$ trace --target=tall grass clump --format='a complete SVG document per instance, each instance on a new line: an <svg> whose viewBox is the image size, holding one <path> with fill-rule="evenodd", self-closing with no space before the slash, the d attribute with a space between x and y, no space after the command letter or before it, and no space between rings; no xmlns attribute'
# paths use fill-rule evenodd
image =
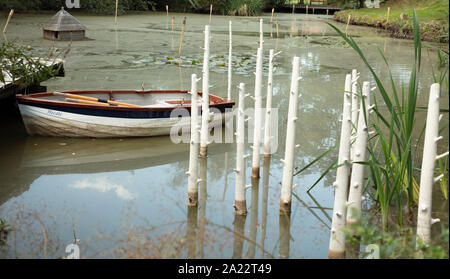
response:
<svg viewBox="0 0 450 279"><path fill-rule="evenodd" d="M419 92L418 81L418 75L421 69L421 59L422 51L420 27L416 12L413 9L414 45L414 58L412 62L409 83L406 90L404 84L396 85L389 67L389 63L382 51L378 49L381 57L387 66L389 75L389 84L385 86L373 68L368 62L364 54L352 37L346 35L333 25L329 24L357 53L370 71L375 81L379 95L374 94L374 111L376 118L370 126L374 133L369 140L368 149L370 158L365 162L357 162L366 165L370 171L368 185L372 187L373 191L369 191L374 201L378 203L381 213L382 227L385 232L388 228L388 217L392 208L396 209L394 213L397 218L397 223L400 227L404 224L403 208L406 203L409 215L413 213L413 206L417 203L418 191L419 186L414 177L414 173L417 168L414 164L414 156L417 151L413 148L413 131L420 129L419 139L424 131L424 127L416 127L417 97Z"/></svg>

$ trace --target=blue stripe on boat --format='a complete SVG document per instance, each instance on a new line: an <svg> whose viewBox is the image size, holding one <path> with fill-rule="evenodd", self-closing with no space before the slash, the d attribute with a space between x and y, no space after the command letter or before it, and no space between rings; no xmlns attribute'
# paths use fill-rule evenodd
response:
<svg viewBox="0 0 450 279"><path fill-rule="evenodd" d="M146 119L157 118L170 118L171 111L174 109L170 108L163 111L149 110L131 111L125 110L119 110L97 109L87 108L71 107L61 106L46 104L27 102L19 102L25 105L53 110L58 111L71 113L85 115L105 117L124 118ZM225 107L220 107L218 108L221 112L221 113L225 112Z"/></svg>

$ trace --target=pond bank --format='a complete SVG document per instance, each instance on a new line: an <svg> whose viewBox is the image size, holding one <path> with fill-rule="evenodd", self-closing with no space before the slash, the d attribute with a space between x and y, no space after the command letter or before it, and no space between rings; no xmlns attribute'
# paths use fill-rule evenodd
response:
<svg viewBox="0 0 450 279"><path fill-rule="evenodd" d="M443 43L448 43L449 39L448 34L449 30L448 11L449 5L448 1L436 0L430 0L428 1L422 1L413 5L398 4L389 2L379 8L367 8L355 10L344 10L334 14L334 20L340 22L347 23L349 15L351 16L349 24L368 26L386 29L390 34L391 37L405 39L413 39L412 14L413 8L416 9L421 28L421 34L422 40ZM389 18L387 21L387 12L389 6L390 8Z"/></svg>

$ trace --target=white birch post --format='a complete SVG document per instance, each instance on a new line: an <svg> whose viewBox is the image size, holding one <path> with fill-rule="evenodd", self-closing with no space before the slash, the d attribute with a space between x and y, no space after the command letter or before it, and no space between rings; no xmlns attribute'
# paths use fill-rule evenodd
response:
<svg viewBox="0 0 450 279"><path fill-rule="evenodd" d="M254 126L253 147L252 170L251 178L259 178L260 160L260 148L261 134L262 114L261 116L262 98L261 94L262 88L262 48L258 48L257 55L256 67L255 80L255 94L254 99L255 103L254 108L255 109L254 114Z"/></svg>
<svg viewBox="0 0 450 279"><path fill-rule="evenodd" d="M358 119L359 108L359 104L358 99L359 101L357 86L358 85L357 81L359 77L356 69L352 69L352 111L351 115L352 123L352 137L355 137L357 133ZM352 144L350 154L350 161L353 162L354 158L354 156L355 144Z"/></svg>
<svg viewBox="0 0 450 279"><path fill-rule="evenodd" d="M231 100L231 95L232 77L232 22L230 19L229 24L229 47L228 66L228 82L227 99L230 100Z"/></svg>
<svg viewBox="0 0 450 279"><path fill-rule="evenodd" d="M190 151L189 165L188 178L188 206L197 206L198 202L198 167L199 145L199 127L200 129L198 118L199 113L198 106L198 99L197 82L199 81L196 74L192 74L191 79L191 128Z"/></svg>
<svg viewBox="0 0 450 279"><path fill-rule="evenodd" d="M238 111L237 124L236 139L237 143L236 160L236 169L234 170L236 173L235 196L235 202L234 207L236 215L246 215L247 213L245 186L246 178L246 169L245 160L246 156L244 155L245 149L245 111L244 113L245 106L244 102L245 96L245 84L240 82L239 89L239 98Z"/></svg>
<svg viewBox="0 0 450 279"><path fill-rule="evenodd" d="M260 19L260 46L259 46L261 49L262 51L263 47L263 41L264 43L263 38L263 19Z"/></svg>
<svg viewBox="0 0 450 279"><path fill-rule="evenodd" d="M267 93L266 106L265 117L264 140L264 157L270 157L271 155L271 133L270 129L271 121L271 108L272 104L273 86L273 61L275 56L274 51L275 50L271 49L269 55L269 70L268 74Z"/></svg>
<svg viewBox="0 0 450 279"><path fill-rule="evenodd" d="M341 166L337 168L336 182L332 183L335 188L335 195L331 229L329 249L328 258L345 258L345 235L344 231L346 219L346 210L347 192L350 168L349 158L350 154L351 119L351 74L346 74L345 87L343 110L341 134L340 140L338 164Z"/></svg>
<svg viewBox="0 0 450 279"><path fill-rule="evenodd" d="M358 222L360 218L362 197L362 189L364 182L364 173L365 165L356 163L355 162L367 161L367 147L370 103L370 82L363 82L362 96L364 99L364 104L365 114L363 108L363 100L360 101L360 107L357 131L356 140L354 146L354 156L350 184L346 221L348 225L354 224Z"/></svg>
<svg viewBox="0 0 450 279"><path fill-rule="evenodd" d="M282 183L280 203L280 214L290 215L291 209L292 192L293 188L292 184L293 178L293 169L295 142L295 131L297 118L298 102L298 82L300 78L299 76L300 58L295 56L293 59L293 64L291 81L289 105L288 114L286 138L285 157L282 161L284 165Z"/></svg>
<svg viewBox="0 0 450 279"><path fill-rule="evenodd" d="M418 210L417 233L416 243L417 247L421 243L425 245L429 244L431 233L431 225L441 220L437 219L432 219L431 215L432 205L432 188L434 183L439 181L444 176L442 175L434 178L435 161L446 156L450 153L448 152L437 156L437 141L443 138L442 136L438 136L439 126L439 117L440 86L437 82L431 85L428 108L425 135L420 184Z"/></svg>
<svg viewBox="0 0 450 279"><path fill-rule="evenodd" d="M202 92L202 113L201 132L200 155L202 158L206 158L207 154L207 148L209 137L208 138L209 132L208 126L209 120L209 57L210 47L209 49L210 41L210 30L209 25L206 25L205 28L204 57L203 62L203 74L202 87L203 91Z"/></svg>

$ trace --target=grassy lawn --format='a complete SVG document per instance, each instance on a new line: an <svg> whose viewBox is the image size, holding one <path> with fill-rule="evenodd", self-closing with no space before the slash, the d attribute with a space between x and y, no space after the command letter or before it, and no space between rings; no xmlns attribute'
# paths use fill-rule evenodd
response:
<svg viewBox="0 0 450 279"><path fill-rule="evenodd" d="M365 25L380 27L385 27L388 22L388 29L392 29L393 32L399 33L397 37L401 37L400 32L406 38L410 37L406 34L411 30L412 24L412 9L415 9L421 24L421 29L425 39L435 41L448 42L448 38L449 22L448 18L449 14L449 0L397 0L397 1L391 0L381 5L380 8L370 8L346 10L341 11L335 14L335 19L339 21L346 22L349 14L351 15L351 23ZM407 20L401 20L399 16L403 13L407 16ZM390 10L389 20L387 22L387 12L389 6Z"/></svg>

